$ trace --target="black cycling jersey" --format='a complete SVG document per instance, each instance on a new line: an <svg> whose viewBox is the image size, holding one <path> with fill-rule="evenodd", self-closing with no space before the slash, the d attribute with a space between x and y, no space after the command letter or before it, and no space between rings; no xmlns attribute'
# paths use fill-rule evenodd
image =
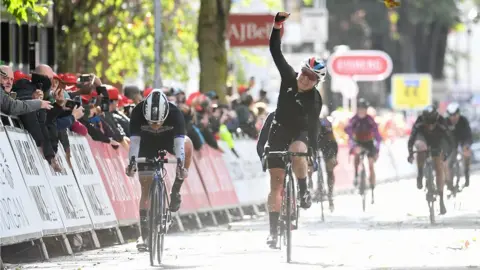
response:
<svg viewBox="0 0 480 270"><path fill-rule="evenodd" d="M326 159L330 158L337 155L338 149L338 145L335 139L331 123L326 119L319 119L319 130L317 138L317 144ZM268 137L271 125L275 115L275 112L271 112L267 117L261 130L257 143L257 153L260 159L262 159L265 145L268 141Z"/></svg>
<svg viewBox="0 0 480 270"><path fill-rule="evenodd" d="M169 153L174 154L174 141L175 137L184 137L186 133L185 122L183 114L176 105L169 103L169 113L161 128L156 131L151 129L143 113L144 100L135 106L131 113L130 124L130 130L131 136L140 136L141 140L139 153L138 157L156 157L159 150L167 150Z"/></svg>
<svg viewBox="0 0 480 270"><path fill-rule="evenodd" d="M442 141L447 142L449 151L453 145L452 137L449 131L446 119L440 116L435 124L434 130L429 130L423 120L423 116L419 116L413 126L408 142L408 149L409 153L413 152L413 147L418 135L423 136L428 146L435 148L440 148Z"/></svg>
<svg viewBox="0 0 480 270"><path fill-rule="evenodd" d="M456 144L467 145L471 145L472 143L472 133L469 122L467 118L461 115L458 121L454 126L451 122L447 117L447 123L451 132L452 133L455 140Z"/></svg>
<svg viewBox="0 0 480 270"><path fill-rule="evenodd" d="M318 120L322 106L322 99L320 93L314 88L310 91L299 93L297 83L297 74L291 66L286 61L281 51L281 45L280 30L273 28L270 39L270 51L276 66L280 73L281 77L281 82L280 91L277 104L275 120L287 130L298 131L308 131L308 137L315 137L318 133ZM316 140L309 140L309 145L315 152L317 149L317 144Z"/></svg>

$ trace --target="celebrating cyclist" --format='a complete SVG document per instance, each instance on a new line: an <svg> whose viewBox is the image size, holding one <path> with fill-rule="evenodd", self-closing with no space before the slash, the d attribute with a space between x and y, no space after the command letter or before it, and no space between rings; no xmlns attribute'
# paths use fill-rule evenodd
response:
<svg viewBox="0 0 480 270"><path fill-rule="evenodd" d="M468 119L460 113L460 105L455 102L449 104L447 108L447 116L448 114L447 123L449 126L450 132L452 133L454 141L454 145L452 150L452 154L450 155L448 165L450 174L447 183L448 188L451 189L453 188L453 177L452 168L457 156L458 146L462 147L464 165L465 181L465 186L468 187L469 185L469 172L471 152L470 147L472 143L472 133Z"/></svg>
<svg viewBox="0 0 480 270"><path fill-rule="evenodd" d="M308 147L312 148L314 154L317 150L318 118L321 110L322 99L316 87L319 83L324 81L326 73L326 68L323 61L314 57L309 58L302 64L301 69L297 72L289 65L282 54L280 32L283 24L290 14L285 12L280 12L276 14L270 39L270 51L281 78L280 92L274 117L271 124L268 139L268 144L271 151L277 151L308 152ZM268 198L270 226L270 235L267 240L267 244L273 248L277 246L277 228L281 207L283 184L285 174L284 163L282 159L269 157L267 161L271 180L271 189ZM293 171L298 181L300 206L306 209L311 206L311 196L307 188L307 181L308 165L305 157L292 157ZM311 140L307 138L316 138Z"/></svg>
<svg viewBox="0 0 480 270"><path fill-rule="evenodd" d="M408 143L408 150L409 154L408 161L413 163L413 147L417 148L417 167L418 171L417 182L417 189L423 189L423 170L427 154L430 154L434 163L437 187L437 191L440 198L440 213L445 215L446 211L444 203L443 191L444 189L444 177L445 161L451 151L453 143L448 130L446 119L440 116L435 106L428 106L417 119L413 126ZM430 153L425 152L430 148Z"/></svg>
<svg viewBox="0 0 480 270"><path fill-rule="evenodd" d="M338 145L334 136L331 122L327 118L327 114L324 110L328 110L326 106L323 106L322 111L320 115L320 125L318 139L318 147L321 149L324 161L326 166L327 176L328 193L329 207L332 212L334 210L333 193L334 186L335 182L334 174L333 172L337 162Z"/></svg>
<svg viewBox="0 0 480 270"><path fill-rule="evenodd" d="M360 154L363 149L367 151L368 162L370 175L369 176L370 187L373 192L376 182L375 176L374 163L378 157L379 149L382 138L378 130L378 126L373 117L367 114L367 110L370 104L363 98L360 98L357 103L357 114L351 118L344 131L348 134L349 138L350 153L354 155L354 173L355 171L354 185L358 186L358 169L360 162Z"/></svg>
<svg viewBox="0 0 480 270"><path fill-rule="evenodd" d="M135 160L139 157L154 158L158 157L158 151L165 150L176 157L177 163L176 177L172 186L169 210L174 213L179 210L181 203L180 189L188 173L188 169L191 163L192 159L193 146L189 138L185 136L185 123L183 114L176 106L168 101L168 99L161 89L153 89L151 93L132 110L130 121L130 133L131 131L129 156L131 160ZM140 250L145 250L147 246L146 242L148 234L147 214L148 208L148 199L150 186L152 182L152 172L140 172L141 193L140 206L140 218L141 236L136 247ZM133 176L137 169L136 164L127 166L126 171L127 175Z"/></svg>

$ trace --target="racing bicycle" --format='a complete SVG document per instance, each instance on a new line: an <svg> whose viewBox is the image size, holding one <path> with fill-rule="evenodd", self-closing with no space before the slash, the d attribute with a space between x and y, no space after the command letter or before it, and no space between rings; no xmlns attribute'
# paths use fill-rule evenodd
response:
<svg viewBox="0 0 480 270"><path fill-rule="evenodd" d="M426 151L427 155L427 156L424 167L424 176L426 179L426 192L427 190L426 196L427 204L428 204L430 220L431 224L435 224L435 209L434 205L436 200L436 188L434 172L434 164L430 153L431 153L430 149ZM418 153L422 151L420 151L415 151L412 153Z"/></svg>
<svg viewBox="0 0 480 270"><path fill-rule="evenodd" d="M157 158L138 158L136 162L138 165L142 165L143 170L153 170L153 181L149 190L150 207L148 217L149 230L148 247L150 255L150 263L153 267L156 259L157 259L159 265L161 264L164 247L164 238L172 222L172 218L171 213L168 208L169 203L169 199L165 182L166 172L164 165L166 163L177 163L176 159L170 159L166 158L167 152L164 150L159 150ZM131 160L131 165L135 163L134 156Z"/></svg>
<svg viewBox="0 0 480 270"><path fill-rule="evenodd" d="M455 199L457 193L460 193L463 189L464 188L460 188L459 183L462 176L463 162L463 150L462 148L459 152L457 148L456 154L455 158L454 156L453 166L451 166L451 170L450 172L452 175L449 179L451 182L452 187L451 194L448 195L448 198L452 197L452 195ZM453 185L453 184L455 180L455 185Z"/></svg>
<svg viewBox="0 0 480 270"><path fill-rule="evenodd" d="M311 153L283 151L269 151L268 146L265 150L265 157L281 157L285 163L285 175L282 196L281 213L279 223L278 248L281 249L282 243L282 237L285 245L286 245L287 263L291 262L292 244L292 230L298 228L298 222L300 206L296 191L297 186L293 176L292 167L292 157L310 157Z"/></svg>

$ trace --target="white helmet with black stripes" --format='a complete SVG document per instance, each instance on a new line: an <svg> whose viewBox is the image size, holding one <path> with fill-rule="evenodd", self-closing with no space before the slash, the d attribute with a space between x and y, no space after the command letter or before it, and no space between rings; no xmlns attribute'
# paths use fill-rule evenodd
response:
<svg viewBox="0 0 480 270"><path fill-rule="evenodd" d="M163 123L166 119L169 113L169 102L167 97L161 89L153 89L149 95L145 99L143 109L143 113L145 118L149 123L154 124L159 124Z"/></svg>

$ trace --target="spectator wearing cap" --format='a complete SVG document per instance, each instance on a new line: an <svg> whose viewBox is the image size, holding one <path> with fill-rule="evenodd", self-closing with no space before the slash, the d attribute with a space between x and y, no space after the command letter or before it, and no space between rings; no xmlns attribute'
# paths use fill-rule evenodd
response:
<svg viewBox="0 0 480 270"><path fill-rule="evenodd" d="M118 105L119 111L120 112L128 119L128 123L130 120L130 116L131 112L135 106L134 101L130 99L125 95L122 95ZM129 137L130 132L126 132L128 135ZM129 130L129 125L128 128Z"/></svg>
<svg viewBox="0 0 480 270"><path fill-rule="evenodd" d="M101 119L103 119L106 124L110 127L110 129L113 133L111 136L114 140L126 147L128 146L128 143L123 139L127 136L122 126L118 124L114 117L113 112L116 108L120 93L116 87L109 85L104 85L107 89L109 101L110 102L109 111L101 113Z"/></svg>
<svg viewBox="0 0 480 270"><path fill-rule="evenodd" d="M118 110L119 105L123 105L123 95L120 94L118 89L114 87L112 87L107 90L109 95L110 103L110 113L112 113L112 115L117 127L122 134L128 138L130 137L130 129L129 118L127 117L122 113Z"/></svg>

